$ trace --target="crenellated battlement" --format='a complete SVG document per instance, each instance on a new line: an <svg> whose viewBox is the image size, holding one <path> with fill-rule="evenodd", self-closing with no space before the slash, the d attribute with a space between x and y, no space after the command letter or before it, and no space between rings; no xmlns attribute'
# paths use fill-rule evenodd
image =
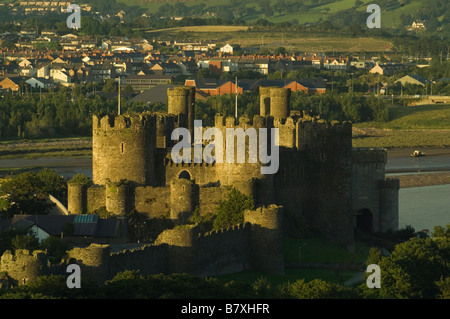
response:
<svg viewBox="0 0 450 319"><path fill-rule="evenodd" d="M342 121L344 122L336 121L329 121L315 117L305 116L307 117L299 117L297 123L299 129L305 129L308 131L314 131L312 130L321 131L339 132L347 133L351 133L352 123L348 121Z"/></svg>
<svg viewBox="0 0 450 319"><path fill-rule="evenodd" d="M177 87L169 88L167 91L168 96L173 97L177 96L180 97L182 96L185 97L189 96L193 92L195 92L195 88L193 87L179 86L181 87Z"/></svg>
<svg viewBox="0 0 450 319"><path fill-rule="evenodd" d="M156 114L150 113L140 113L142 114L130 115L108 115L102 116L95 114L93 116L93 129L105 131L131 129L137 131L146 129L151 127L155 127L156 119Z"/></svg>
<svg viewBox="0 0 450 319"><path fill-rule="evenodd" d="M227 128L243 128L245 129L251 127L259 128L262 127L269 127L272 122L266 117L261 116L256 114L252 119L246 115L240 116L236 122L235 117L229 116L226 117L218 113L215 117L215 127L220 129Z"/></svg>
<svg viewBox="0 0 450 319"><path fill-rule="evenodd" d="M166 167L177 167L181 168L198 167L208 168L215 167L216 163L215 161L211 163L209 163L202 159L203 160L199 163L198 163L194 161L194 157L192 155L191 161L190 163L186 163L182 161L181 163L177 163L173 161L173 159L165 157L163 164Z"/></svg>
<svg viewBox="0 0 450 319"><path fill-rule="evenodd" d="M17 284L21 285L37 279L37 277L47 274L49 267L48 258L46 251L38 250L31 252L29 250L19 249L13 253L7 249L0 258L0 272L6 272Z"/></svg>
<svg viewBox="0 0 450 319"><path fill-rule="evenodd" d="M384 148L353 148L352 151L352 160L354 164L359 164L366 163L364 164L373 163L378 163L383 164L387 163L387 150Z"/></svg>
<svg viewBox="0 0 450 319"><path fill-rule="evenodd" d="M211 238L215 236L219 236L225 234L237 231L241 231L249 228L249 224L247 223L241 223L236 225L225 228L223 228L216 230L208 232L198 234L198 238Z"/></svg>
<svg viewBox="0 0 450 319"><path fill-rule="evenodd" d="M279 206L274 204L264 207L259 207L254 210L246 210L244 213L244 221L255 225L259 225L265 228L273 230L281 230L283 206Z"/></svg>

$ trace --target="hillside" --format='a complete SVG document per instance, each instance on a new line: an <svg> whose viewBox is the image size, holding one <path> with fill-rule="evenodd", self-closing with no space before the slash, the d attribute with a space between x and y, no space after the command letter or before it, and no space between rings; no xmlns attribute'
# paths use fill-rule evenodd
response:
<svg viewBox="0 0 450 319"><path fill-rule="evenodd" d="M140 6L146 8L150 14L157 14L165 16L176 16L217 17L225 19L237 19L250 22L260 19L266 19L272 22L282 22L315 23L328 20L335 26L342 24L359 22L364 24L369 14L366 10L368 4L375 3L370 0L341 0L335 1L323 0L253 0L242 2L234 0L132 0L116 0L120 2L132 6ZM381 0L376 2L380 5L382 12L381 16L382 26L390 28L402 28L416 20L424 20L433 28L449 23L445 18L444 14L446 10L447 0L432 0L425 2L418 0Z"/></svg>

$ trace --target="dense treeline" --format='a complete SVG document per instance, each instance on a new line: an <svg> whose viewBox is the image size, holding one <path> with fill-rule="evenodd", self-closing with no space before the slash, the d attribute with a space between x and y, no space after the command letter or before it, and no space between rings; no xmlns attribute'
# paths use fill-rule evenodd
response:
<svg viewBox="0 0 450 319"><path fill-rule="evenodd" d="M91 136L92 114L116 114L118 109L117 96L117 85L112 79L94 88L92 83L78 85L73 88L61 87L58 91L42 92L31 92L25 88L21 89L22 94L6 94L0 101L0 140L6 140L20 138L45 138L79 136ZM386 106L382 101L373 97L367 97L360 93L340 93L335 91L322 95L306 95L300 92L292 93L291 98L292 109L303 110L311 110L318 115L327 120L351 120L356 122L361 121L373 120L384 121L388 120ZM235 116L235 99L234 95L211 96L205 101L197 101L196 112L198 118L204 120L204 125L214 125L214 114L219 113L225 116ZM246 114L251 118L259 113L259 95L255 92L242 94L238 98L238 115ZM149 104L127 102L126 97L122 96L121 105L122 113L126 113L150 111L167 111L167 105L159 103Z"/></svg>

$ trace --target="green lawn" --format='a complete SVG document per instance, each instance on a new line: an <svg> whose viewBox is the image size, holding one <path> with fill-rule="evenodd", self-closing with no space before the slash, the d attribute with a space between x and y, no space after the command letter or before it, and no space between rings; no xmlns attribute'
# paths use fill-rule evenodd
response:
<svg viewBox="0 0 450 319"><path fill-rule="evenodd" d="M390 122L367 122L354 124L358 127L371 127L387 129L450 129L450 104L434 104L430 105L402 106L389 107L389 114Z"/></svg>
<svg viewBox="0 0 450 319"><path fill-rule="evenodd" d="M353 147L385 147L389 148L396 147L446 147L450 145L450 105L446 104L436 105L398 106L389 108L390 122L376 122L354 123L354 127L363 129L375 129L373 134L365 136L358 134L353 138Z"/></svg>
<svg viewBox="0 0 450 319"><path fill-rule="evenodd" d="M283 243L285 262L320 262L324 263L337 262L361 262L365 260L368 253L369 247L361 243L356 243L355 248L355 254L351 253L342 246L336 243L320 238L308 238L304 239L286 238Z"/></svg>

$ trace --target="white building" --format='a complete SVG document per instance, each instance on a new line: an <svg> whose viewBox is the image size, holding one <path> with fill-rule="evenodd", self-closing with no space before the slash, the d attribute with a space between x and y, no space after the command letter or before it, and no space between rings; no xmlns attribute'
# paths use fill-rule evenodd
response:
<svg viewBox="0 0 450 319"><path fill-rule="evenodd" d="M52 88L56 85L48 79L42 78L33 77L29 79L25 81L25 82L33 88L41 88L43 89Z"/></svg>
<svg viewBox="0 0 450 319"><path fill-rule="evenodd" d="M220 48L220 52L223 53L229 54L233 54L233 48L230 44L226 44L226 45Z"/></svg>

